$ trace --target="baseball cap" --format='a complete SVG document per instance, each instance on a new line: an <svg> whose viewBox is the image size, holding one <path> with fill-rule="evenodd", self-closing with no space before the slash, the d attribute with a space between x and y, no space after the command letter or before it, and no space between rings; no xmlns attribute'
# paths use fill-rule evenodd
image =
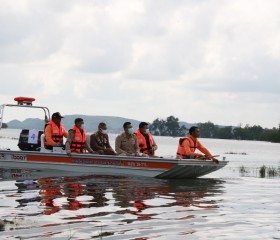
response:
<svg viewBox="0 0 280 240"><path fill-rule="evenodd" d="M52 114L52 119L55 118L63 118L63 116L58 112L56 112Z"/></svg>

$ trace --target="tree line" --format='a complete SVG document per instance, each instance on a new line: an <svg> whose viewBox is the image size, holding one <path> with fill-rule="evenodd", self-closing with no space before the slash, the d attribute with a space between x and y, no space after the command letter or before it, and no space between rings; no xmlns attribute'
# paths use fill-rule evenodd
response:
<svg viewBox="0 0 280 240"><path fill-rule="evenodd" d="M209 121L205 123L199 123L195 125L201 130L201 137L206 138L230 139L245 140L254 140L276 142L280 142L280 123L278 128L271 128L273 129L263 128L258 125L249 126L248 124L243 127L241 125L236 127L230 126L219 126ZM184 136L188 133L188 129L184 125L180 127L179 119L173 116L170 116L165 119L167 120L156 118L150 126L150 130L153 135L158 136L174 136L172 137Z"/></svg>
<svg viewBox="0 0 280 240"><path fill-rule="evenodd" d="M174 137L179 136L183 136L186 134L187 130L187 128L183 125L184 126L180 126L179 121L179 119L173 116L169 116L166 120L157 118L153 122L150 126L150 130L153 135L158 136L172 136Z"/></svg>
<svg viewBox="0 0 280 240"><path fill-rule="evenodd" d="M205 123L199 123L195 125L200 128L201 132L201 137L206 138L229 139L246 140L250 140L267 141L280 143L280 123L278 128L271 128L273 129L263 128L258 125L249 126L248 124L243 127L241 125L236 127L230 126L219 126L209 121ZM185 125L181 125L178 118L171 115L165 119L155 119L150 126L150 130L153 135L158 136L168 136L177 137L184 136L188 134L188 129ZM6 128L8 127L6 123L2 123L2 128Z"/></svg>

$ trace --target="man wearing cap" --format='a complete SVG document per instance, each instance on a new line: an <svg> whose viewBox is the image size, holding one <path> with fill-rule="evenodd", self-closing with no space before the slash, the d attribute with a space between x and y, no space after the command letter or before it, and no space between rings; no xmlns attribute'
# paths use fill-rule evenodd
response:
<svg viewBox="0 0 280 240"><path fill-rule="evenodd" d="M65 129L62 123L61 124L61 119L64 117L58 112L56 112L52 114L51 122L50 120L47 124L46 124L44 132L45 136L45 148L51 150L54 148L52 147L61 146L63 145L63 137L67 138L68 134L68 133Z"/></svg>

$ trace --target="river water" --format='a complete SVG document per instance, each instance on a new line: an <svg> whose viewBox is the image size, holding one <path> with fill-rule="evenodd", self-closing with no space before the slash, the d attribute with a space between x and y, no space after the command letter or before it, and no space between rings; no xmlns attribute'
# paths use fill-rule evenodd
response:
<svg viewBox="0 0 280 240"><path fill-rule="evenodd" d="M280 164L280 144L254 141L243 141L208 139L199 139L214 154L220 154L220 159L225 156L229 163L225 168L198 179L188 180L165 180L149 178L96 175L87 175L70 177L61 172L44 173L44 177L38 177L38 172L20 169L0 169L0 220L4 221L4 226L0 227L0 239L121 239L133 239L137 240L162 239L280 239L280 180L279 176ZM164 137L155 137L156 141L159 147L157 154L161 156L174 156L177 148L178 138ZM16 149L18 130L1 130L0 148ZM274 176L267 171L265 177L259 175L260 168L264 165L274 171ZM115 134L110 134L111 145L114 145Z"/></svg>

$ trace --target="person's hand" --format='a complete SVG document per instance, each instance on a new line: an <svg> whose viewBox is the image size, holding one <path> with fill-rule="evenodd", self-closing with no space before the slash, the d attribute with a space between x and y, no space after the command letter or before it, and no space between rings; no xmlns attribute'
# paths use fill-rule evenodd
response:
<svg viewBox="0 0 280 240"><path fill-rule="evenodd" d="M71 150L67 150L66 152L68 156L71 156Z"/></svg>
<svg viewBox="0 0 280 240"><path fill-rule="evenodd" d="M214 158L211 160L217 164L219 164L219 160L215 158Z"/></svg>
<svg viewBox="0 0 280 240"><path fill-rule="evenodd" d="M89 153L94 154L96 154L96 152L91 149L90 151L89 149Z"/></svg>
<svg viewBox="0 0 280 240"><path fill-rule="evenodd" d="M55 146L55 147L59 147L63 145L62 144L58 142Z"/></svg>
<svg viewBox="0 0 280 240"><path fill-rule="evenodd" d="M153 154L153 153L155 150L154 146L153 148L152 146L149 150L149 153L152 154Z"/></svg>

